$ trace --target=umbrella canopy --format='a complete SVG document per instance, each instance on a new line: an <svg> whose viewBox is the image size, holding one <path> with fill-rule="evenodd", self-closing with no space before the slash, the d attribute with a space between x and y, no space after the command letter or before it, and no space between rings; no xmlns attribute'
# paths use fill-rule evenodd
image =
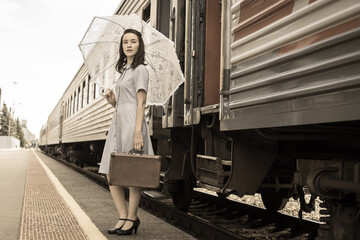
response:
<svg viewBox="0 0 360 240"><path fill-rule="evenodd" d="M147 105L164 105L169 98L184 81L178 58L176 54L173 42L151 26L143 21L137 15L134 14L130 15L116 15L104 17L94 17L79 46L89 73L92 80L96 82L100 87L100 95L108 88L113 88L121 75L115 69L116 64L119 57L119 50L121 37L126 29L135 29L141 33L145 46L145 61L149 74L149 81L147 97Z"/></svg>

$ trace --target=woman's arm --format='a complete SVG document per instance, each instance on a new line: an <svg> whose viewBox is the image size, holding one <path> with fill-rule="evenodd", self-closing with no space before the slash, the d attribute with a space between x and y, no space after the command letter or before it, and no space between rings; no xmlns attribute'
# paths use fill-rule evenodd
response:
<svg viewBox="0 0 360 240"><path fill-rule="evenodd" d="M142 128L144 117L146 101L146 92L143 90L139 90L136 95L137 99L136 121L135 124L134 143L134 149L141 150L143 146Z"/></svg>

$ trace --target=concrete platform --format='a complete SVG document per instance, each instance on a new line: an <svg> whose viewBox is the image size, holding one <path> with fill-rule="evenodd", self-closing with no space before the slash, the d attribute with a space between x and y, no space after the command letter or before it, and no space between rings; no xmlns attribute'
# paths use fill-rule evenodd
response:
<svg viewBox="0 0 360 240"><path fill-rule="evenodd" d="M18 240L20 231L22 210L27 169L28 159L33 153L29 151L11 150L0 150L0 221L0 233L1 239L10 240Z"/></svg>
<svg viewBox="0 0 360 240"><path fill-rule="evenodd" d="M196 239L139 208L138 216L142 220L137 234L130 236L107 235L107 229L112 228L117 221L118 215L111 197L110 193L87 178L39 152L28 150L0 150L0 162L1 166L0 173L0 233L1 239L7 240L18 239L121 239L144 239L153 240L168 239Z"/></svg>

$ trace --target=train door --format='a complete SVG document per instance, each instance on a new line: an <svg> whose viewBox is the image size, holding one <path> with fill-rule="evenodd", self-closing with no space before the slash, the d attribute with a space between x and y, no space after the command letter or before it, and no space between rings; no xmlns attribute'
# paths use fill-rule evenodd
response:
<svg viewBox="0 0 360 240"><path fill-rule="evenodd" d="M203 100L203 91L204 85L203 81L204 77L204 72L203 68L204 64L204 45L205 37L204 33L205 29L205 19L204 19L206 8L206 0L195 1L193 0L188 0L186 3L186 12L185 53L185 73L184 96L184 124L187 125L198 124L200 120L200 113L199 108L202 104Z"/></svg>
<svg viewBox="0 0 360 240"><path fill-rule="evenodd" d="M221 2L214 0L188 0L184 1L172 1L171 17L169 37L175 42L181 66L184 66L184 71L185 81L184 86L179 88L165 108L165 115L163 116L162 127L171 129L171 157L170 166L165 176L166 180L165 189L171 193L175 207L184 210L188 208L191 201L191 191L196 183L195 178L195 167L194 165L196 152L195 145L200 145L203 140L199 140L199 144L195 144L193 136L201 131L200 121L202 108L208 106L218 105L219 98L220 58L221 20ZM179 9L179 3L184 5ZM173 7L177 4L177 8Z"/></svg>
<svg viewBox="0 0 360 240"><path fill-rule="evenodd" d="M218 104L220 99L219 90L220 66L220 62L221 26L221 5L219 1L213 0L207 0L206 3L205 28L205 32L204 67L204 95L203 106L208 106Z"/></svg>
<svg viewBox="0 0 360 240"><path fill-rule="evenodd" d="M184 115L184 125L199 124L201 116L201 108L218 104L220 100L219 92L220 72L221 16L221 2L214 0L203 0L199 1L187 1L186 22L187 29L186 32L186 45L185 74Z"/></svg>

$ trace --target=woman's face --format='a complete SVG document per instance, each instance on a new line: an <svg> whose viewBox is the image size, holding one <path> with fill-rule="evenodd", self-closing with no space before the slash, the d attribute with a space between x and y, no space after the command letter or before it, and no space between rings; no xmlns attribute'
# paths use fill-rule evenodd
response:
<svg viewBox="0 0 360 240"><path fill-rule="evenodd" d="M134 57L137 52L139 48L139 41L137 35L136 35L133 33L126 33L123 37L123 43L122 41L124 54L128 57Z"/></svg>

